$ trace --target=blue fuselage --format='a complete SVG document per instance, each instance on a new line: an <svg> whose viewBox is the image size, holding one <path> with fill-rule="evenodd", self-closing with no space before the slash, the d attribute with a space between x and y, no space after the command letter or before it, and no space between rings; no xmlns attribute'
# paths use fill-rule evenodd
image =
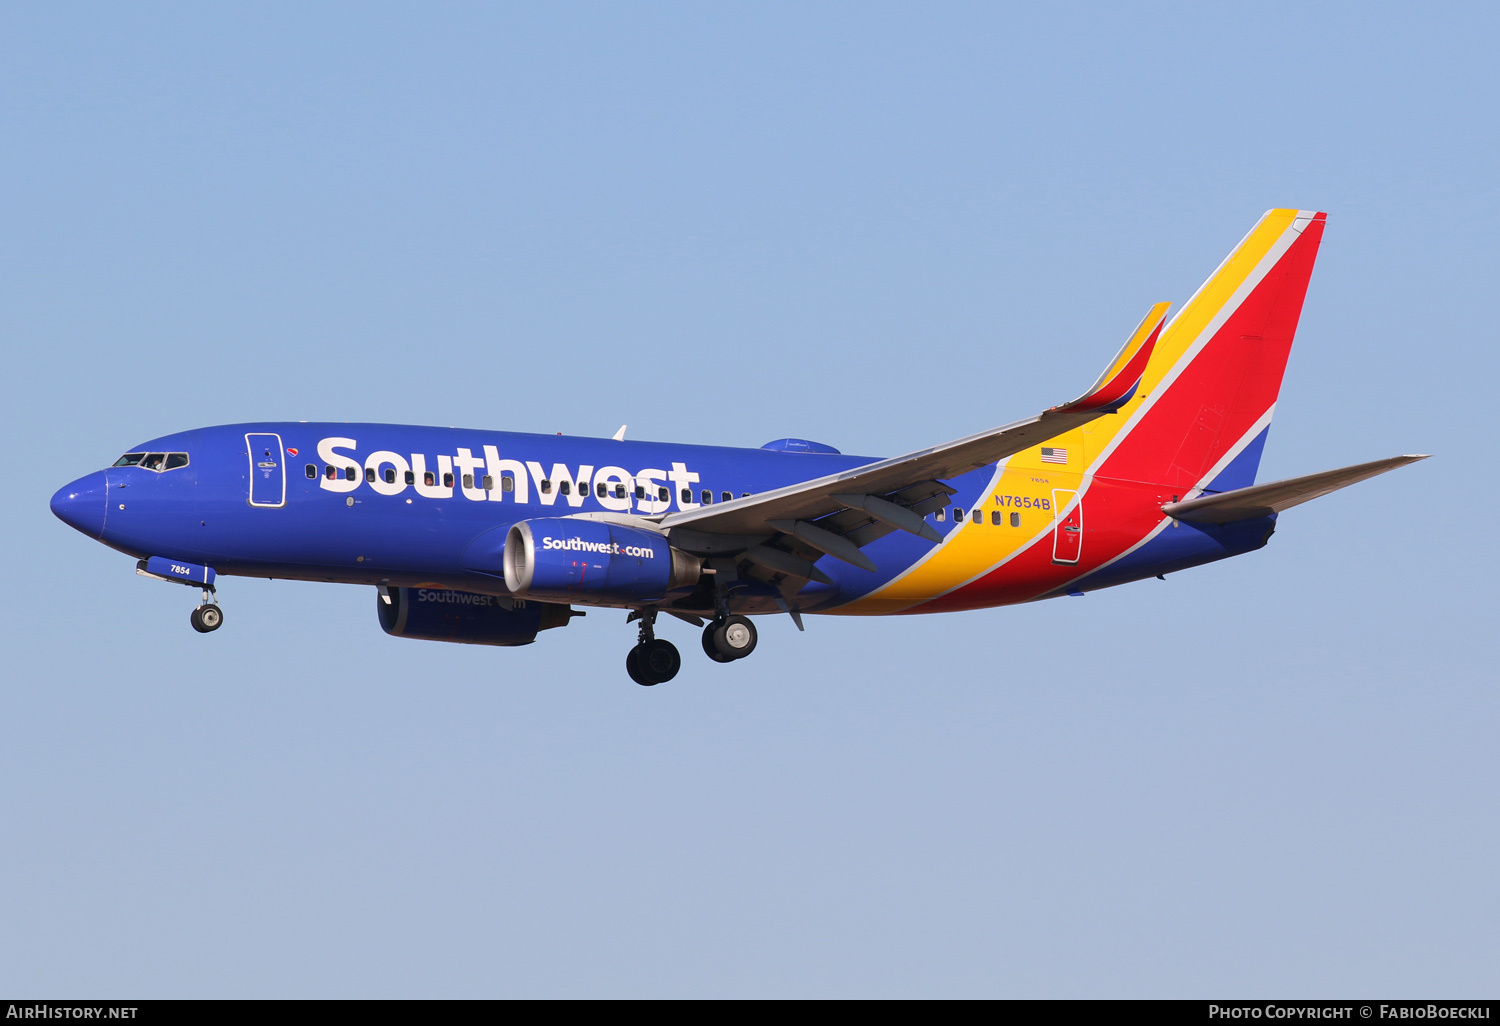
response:
<svg viewBox="0 0 1500 1026"><path fill-rule="evenodd" d="M219 574L376 585L441 587L499 596L508 594L503 578L493 566L480 571L466 555L483 535L493 539L517 521L584 514L657 515L710 505L840 472L874 461L794 440L748 449L401 425L302 423L230 424L167 435L134 448L120 465L90 474L60 489L52 500L53 512L80 531L136 558L158 557L211 567ZM897 530L864 547L878 569L872 572L827 556L816 563L832 583L809 582L797 595L803 612L832 611L880 588L927 556L934 543ZM1129 566L1096 575L1086 586L1109 586L1260 547L1266 533L1193 529L1174 532L1136 553ZM949 480L954 507L973 509L985 503L994 468L987 467ZM736 591L732 605L741 612L771 612L777 608L771 589ZM963 525L936 517L930 521L945 539ZM632 605L627 601L578 598L583 604Z"/></svg>
<svg viewBox="0 0 1500 1026"><path fill-rule="evenodd" d="M460 429L369 424L259 423L206 428L168 435L133 448L132 453L187 453L188 464L169 471L118 465L66 485L53 499L54 512L81 531L134 557L163 556L212 566L219 574L364 584L431 585L504 595L503 580L464 567L464 553L477 536L528 518L611 512L647 515L693 508L802 481L871 462L869 458L810 451L743 449ZM824 560L836 586L818 586L807 607L836 601L845 564ZM904 548L920 541L903 536L887 542Z"/></svg>

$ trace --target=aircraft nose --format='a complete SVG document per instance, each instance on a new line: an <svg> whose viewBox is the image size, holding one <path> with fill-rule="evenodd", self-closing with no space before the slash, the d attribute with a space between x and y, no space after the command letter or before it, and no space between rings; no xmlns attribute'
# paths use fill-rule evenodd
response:
<svg viewBox="0 0 1500 1026"><path fill-rule="evenodd" d="M104 471L99 471L76 480L58 490L51 499L50 508L55 515L69 525L93 538L100 538L104 527L108 497L106 475Z"/></svg>

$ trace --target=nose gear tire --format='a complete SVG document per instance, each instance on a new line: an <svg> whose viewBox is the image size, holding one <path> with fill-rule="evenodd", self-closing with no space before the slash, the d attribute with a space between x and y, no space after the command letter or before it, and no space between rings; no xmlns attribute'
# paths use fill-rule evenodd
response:
<svg viewBox="0 0 1500 1026"><path fill-rule="evenodd" d="M190 622L193 628L200 633L208 633L217 629L223 622L222 610L215 604L207 604L195 608L190 616Z"/></svg>

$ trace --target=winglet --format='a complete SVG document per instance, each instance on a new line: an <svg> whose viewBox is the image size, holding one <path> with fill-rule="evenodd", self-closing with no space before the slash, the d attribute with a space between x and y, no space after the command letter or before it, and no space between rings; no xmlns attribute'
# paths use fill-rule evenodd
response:
<svg viewBox="0 0 1500 1026"><path fill-rule="evenodd" d="M612 437L612 440L624 440L626 430L628 425L623 424Z"/></svg>
<svg viewBox="0 0 1500 1026"><path fill-rule="evenodd" d="M1154 305L1102 375L1085 395L1071 402L1054 408L1047 412L1091 412L1114 413L1134 397L1161 332L1170 303L1162 302Z"/></svg>

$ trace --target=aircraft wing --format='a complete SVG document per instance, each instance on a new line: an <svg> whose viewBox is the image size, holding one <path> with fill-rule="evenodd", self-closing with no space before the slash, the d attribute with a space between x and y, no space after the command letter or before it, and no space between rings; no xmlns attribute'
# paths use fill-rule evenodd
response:
<svg viewBox="0 0 1500 1026"><path fill-rule="evenodd" d="M822 578L809 561L788 561L777 546L787 544L802 556L827 554L867 569L875 568L858 547L897 528L937 541L940 537L921 517L946 505L953 490L941 481L1001 460L1119 409L1134 396L1162 327L1168 303L1156 304L1094 386L1079 399L1047 410L1037 416L940 445L835 474L719 504L666 515L659 522L678 546L707 555L742 552L769 570L812 579ZM766 540L777 551L767 552ZM829 516L849 510L842 518Z"/></svg>
<svg viewBox="0 0 1500 1026"><path fill-rule="evenodd" d="M1164 505L1161 511L1175 519L1191 522L1225 523L1277 513L1361 481L1429 457L1425 455L1404 455L1285 480L1247 487Z"/></svg>

